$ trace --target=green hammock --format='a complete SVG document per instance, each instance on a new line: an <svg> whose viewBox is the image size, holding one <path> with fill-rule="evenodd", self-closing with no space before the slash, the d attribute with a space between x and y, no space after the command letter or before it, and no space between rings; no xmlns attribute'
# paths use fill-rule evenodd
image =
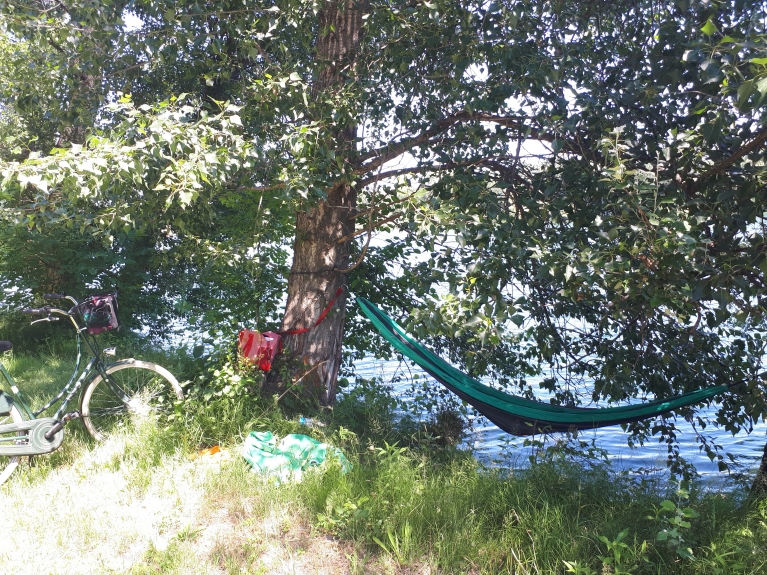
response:
<svg viewBox="0 0 767 575"><path fill-rule="evenodd" d="M513 435L529 435L545 432L561 432L590 429L646 419L704 401L728 390L734 384L726 384L693 391L678 396L641 403L616 407L594 408L562 407L514 396L481 383L458 370L410 337L404 330L376 306L364 298L358 297L357 302L363 312L386 339L400 352L413 361L446 387L480 412L501 429Z"/></svg>

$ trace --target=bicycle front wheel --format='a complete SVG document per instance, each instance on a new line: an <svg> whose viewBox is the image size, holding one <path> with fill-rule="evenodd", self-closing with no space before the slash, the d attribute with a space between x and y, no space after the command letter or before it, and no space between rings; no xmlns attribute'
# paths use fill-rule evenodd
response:
<svg viewBox="0 0 767 575"><path fill-rule="evenodd" d="M173 375L163 367L152 363L136 360L125 360L106 367L106 374L112 384L121 390L126 397L125 401L119 397L101 375L97 375L86 387L81 398L81 411L83 422L88 432L98 441L102 441L108 433L130 425L132 421L157 418L172 411L175 400L183 400L183 390Z"/></svg>
<svg viewBox="0 0 767 575"><path fill-rule="evenodd" d="M14 457L0 456L0 485L6 481L18 466L20 458ZM15 423L19 423L23 421L22 415L15 405L11 405L9 414L0 415L0 425ZM0 435L0 440L4 440L0 444L6 445L13 442L13 436ZM18 432L17 435L22 437L26 435L26 432Z"/></svg>

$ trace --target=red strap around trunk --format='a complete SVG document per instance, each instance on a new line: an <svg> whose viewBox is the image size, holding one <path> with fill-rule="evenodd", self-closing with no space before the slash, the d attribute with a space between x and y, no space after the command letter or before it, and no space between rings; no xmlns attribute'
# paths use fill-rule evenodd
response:
<svg viewBox="0 0 767 575"><path fill-rule="evenodd" d="M343 286L340 286L337 290L333 298L320 315L315 323L310 327L276 332L282 336L291 335L296 335L306 333L320 324L326 317L332 308L336 301L343 291Z"/></svg>

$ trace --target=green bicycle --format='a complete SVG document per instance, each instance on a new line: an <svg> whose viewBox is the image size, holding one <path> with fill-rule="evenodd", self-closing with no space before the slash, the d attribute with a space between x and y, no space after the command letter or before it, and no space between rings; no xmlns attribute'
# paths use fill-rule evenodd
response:
<svg viewBox="0 0 767 575"><path fill-rule="evenodd" d="M119 324L117 316L117 292L91 296L80 302L65 294L45 294L44 298L70 301L74 306L68 311L56 307L26 308L22 313L46 316L31 323L59 321L62 317L71 322L76 331L77 355L73 373L67 384L45 405L37 411L32 411L10 374L0 361L0 373L8 383L10 394L0 389L0 484L6 481L17 467L21 458L51 453L63 443L65 423L81 418L88 433L97 441L103 440L109 432L128 424L131 420L153 416L172 410L175 400L183 400L183 391L175 377L166 369L153 363L134 359L126 359L106 364L101 355L115 356L115 348L100 349L94 336L99 333L117 328ZM83 355L81 346L84 341L92 356L88 363L82 368ZM68 405L80 390L79 410L67 411ZM0 353L12 350L12 343L0 340ZM59 403L59 407L52 417L38 417Z"/></svg>

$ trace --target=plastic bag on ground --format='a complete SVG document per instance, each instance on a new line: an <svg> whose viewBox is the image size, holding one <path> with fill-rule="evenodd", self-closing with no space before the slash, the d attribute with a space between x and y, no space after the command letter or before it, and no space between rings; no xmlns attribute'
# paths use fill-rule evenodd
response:
<svg viewBox="0 0 767 575"><path fill-rule="evenodd" d="M339 461L343 474L351 470L351 465L339 448L320 442L306 435L298 434L291 434L286 436L280 441L270 432L250 432L245 440L242 451L242 455L250 464L255 472L274 477L280 482L287 481L300 481L304 470L310 467L316 467L321 465L327 460L332 458Z"/></svg>

